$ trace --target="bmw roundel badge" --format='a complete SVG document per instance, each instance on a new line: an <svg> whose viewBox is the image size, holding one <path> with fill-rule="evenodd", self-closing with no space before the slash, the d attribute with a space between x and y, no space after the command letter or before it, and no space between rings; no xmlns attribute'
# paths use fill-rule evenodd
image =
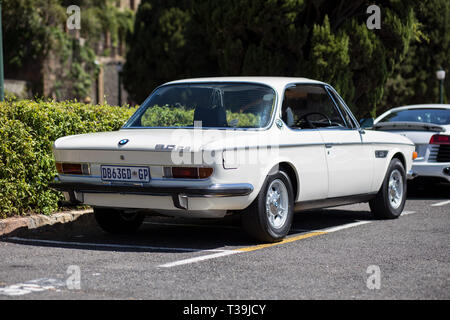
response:
<svg viewBox="0 0 450 320"><path fill-rule="evenodd" d="M119 143L118 142L119 146L123 146L127 144L129 141L129 139L122 139Z"/></svg>

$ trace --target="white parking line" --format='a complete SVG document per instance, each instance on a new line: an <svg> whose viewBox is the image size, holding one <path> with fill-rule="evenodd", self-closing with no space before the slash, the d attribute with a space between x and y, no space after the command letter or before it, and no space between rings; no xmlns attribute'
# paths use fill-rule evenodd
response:
<svg viewBox="0 0 450 320"><path fill-rule="evenodd" d="M22 283L16 284L5 287L0 287L0 295L15 296L19 296L24 295L35 292L40 292L48 290L56 290L57 287L65 286L65 283L59 280L46 278L39 279L33 280Z"/></svg>
<svg viewBox="0 0 450 320"><path fill-rule="evenodd" d="M430 206L437 207L443 206L449 204L450 204L450 200L446 200L448 201L445 201L433 204Z"/></svg>
<svg viewBox="0 0 450 320"><path fill-rule="evenodd" d="M15 237L11 237L7 239L27 243L45 244L64 245L77 246L86 247L105 248L128 249L134 249L162 251L169 251L192 252L223 252L229 250L215 249L204 249L168 247L145 246L135 245L104 244L96 243L74 242L57 241L51 240L30 239Z"/></svg>
<svg viewBox="0 0 450 320"><path fill-rule="evenodd" d="M349 228L354 227L365 224L371 223L371 221L359 221L354 223L350 223L342 226L329 228L321 230L310 231L310 229L308 233L289 237L282 241L277 243L271 243L230 250L219 253L212 254L191 258L176 261L157 266L163 268L168 268L177 266L184 265L217 258L239 253L250 252L259 250L270 247L297 241L315 236L326 234ZM309 230L301 230L303 231L307 231Z"/></svg>
<svg viewBox="0 0 450 320"><path fill-rule="evenodd" d="M351 223L340 226L328 228L320 230L315 230L318 231L322 231L328 233L336 232L339 231L350 228L362 225L371 223L373 221L359 221L357 222Z"/></svg>
<svg viewBox="0 0 450 320"><path fill-rule="evenodd" d="M240 251L233 250L229 250L223 252L207 255L191 258L180 260L173 262L168 263L161 265L157 266L163 268L168 268L198 262L217 258L234 254L243 253Z"/></svg>

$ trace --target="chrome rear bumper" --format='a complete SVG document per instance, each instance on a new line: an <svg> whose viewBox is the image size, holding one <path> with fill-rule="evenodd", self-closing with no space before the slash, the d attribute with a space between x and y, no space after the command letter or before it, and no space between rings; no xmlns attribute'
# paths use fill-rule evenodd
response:
<svg viewBox="0 0 450 320"><path fill-rule="evenodd" d="M407 178L408 180L412 180L416 178L418 175L418 174L414 172L411 170L407 172Z"/></svg>

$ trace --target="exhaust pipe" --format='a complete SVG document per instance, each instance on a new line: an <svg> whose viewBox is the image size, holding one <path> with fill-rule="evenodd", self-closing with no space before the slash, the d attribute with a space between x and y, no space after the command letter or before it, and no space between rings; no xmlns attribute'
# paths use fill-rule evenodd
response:
<svg viewBox="0 0 450 320"><path fill-rule="evenodd" d="M446 175L450 175L450 167L445 168L443 169L443 173Z"/></svg>

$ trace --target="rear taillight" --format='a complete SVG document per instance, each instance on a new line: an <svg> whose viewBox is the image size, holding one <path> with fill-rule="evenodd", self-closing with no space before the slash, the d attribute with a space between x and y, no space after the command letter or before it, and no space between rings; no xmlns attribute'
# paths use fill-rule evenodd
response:
<svg viewBox="0 0 450 320"><path fill-rule="evenodd" d="M59 174L76 175L90 175L90 165L86 164L62 163L58 162L55 164L57 170Z"/></svg>
<svg viewBox="0 0 450 320"><path fill-rule="evenodd" d="M432 144L436 144L440 145L442 144L446 145L450 145L450 136L448 135L441 135L437 134L432 136L429 143Z"/></svg>
<svg viewBox="0 0 450 320"><path fill-rule="evenodd" d="M175 167L167 168L168 167L164 168L165 177L167 178L184 179L206 179L210 177L213 173L213 168L208 168L186 167Z"/></svg>
<svg viewBox="0 0 450 320"><path fill-rule="evenodd" d="M198 179L198 168L177 167L173 167L172 170L172 177L174 178L193 179Z"/></svg>

